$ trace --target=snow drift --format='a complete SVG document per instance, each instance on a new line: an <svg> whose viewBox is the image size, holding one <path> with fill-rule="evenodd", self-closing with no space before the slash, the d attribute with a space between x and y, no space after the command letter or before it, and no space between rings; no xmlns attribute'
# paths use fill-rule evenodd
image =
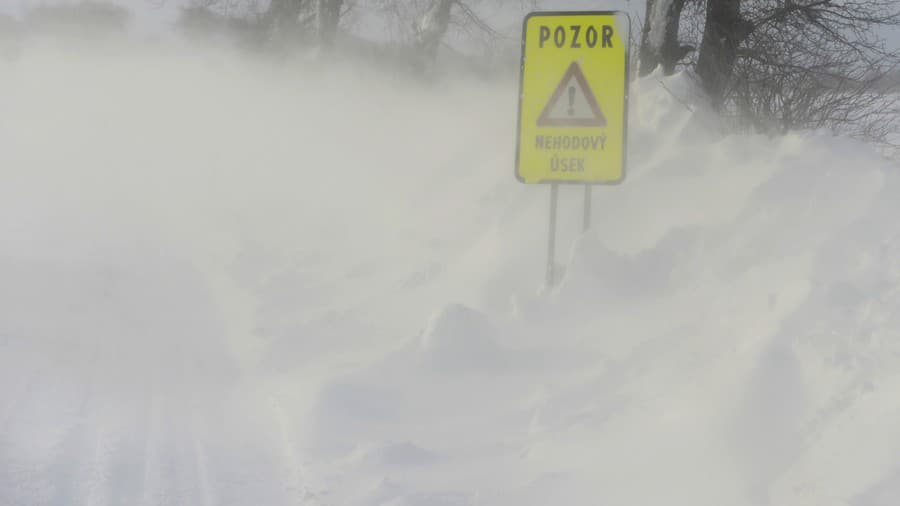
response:
<svg viewBox="0 0 900 506"><path fill-rule="evenodd" d="M696 102L689 77L650 77L633 85L629 179L619 187L595 190L593 231L580 235L579 189L562 188L559 239L566 258L564 280L552 291L541 290L548 189L519 185L512 176L516 83L452 79L427 85L366 70L252 63L231 54L128 46L90 51L34 44L14 60L0 62L0 207L0 504L378 505L449 504L889 505L900 500L900 206L894 169L866 145L816 132L783 136L725 135Z"/></svg>

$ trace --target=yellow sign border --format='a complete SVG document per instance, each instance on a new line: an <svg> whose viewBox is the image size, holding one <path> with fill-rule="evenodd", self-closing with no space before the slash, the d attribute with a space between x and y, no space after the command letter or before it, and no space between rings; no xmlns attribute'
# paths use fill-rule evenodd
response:
<svg viewBox="0 0 900 506"><path fill-rule="evenodd" d="M620 184L626 179L627 171L628 119L630 62L631 54L631 38L632 32L631 19L628 13L623 11L608 10L606 11L536 11L528 13L523 20L522 32L518 107L516 137L516 154L514 171L516 179L523 184L566 184L589 185L615 185ZM603 16L624 17L628 29L627 44L625 50L624 88L622 128L622 145L621 174L619 178L614 180L603 180L543 179L536 181L529 181L523 178L520 173L522 130L522 115L524 92L524 76L525 72L527 27L530 19L534 17L555 17L558 16Z"/></svg>

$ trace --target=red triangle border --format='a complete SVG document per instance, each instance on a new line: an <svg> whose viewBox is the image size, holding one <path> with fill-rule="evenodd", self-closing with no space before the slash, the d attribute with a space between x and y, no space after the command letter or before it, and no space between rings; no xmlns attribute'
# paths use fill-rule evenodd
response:
<svg viewBox="0 0 900 506"><path fill-rule="evenodd" d="M581 68L576 60L569 67L537 120L537 127L603 127L607 126L607 121ZM552 107L565 91L566 84L573 75L581 87L589 106L594 114L595 118L580 118L562 119L549 117Z"/></svg>

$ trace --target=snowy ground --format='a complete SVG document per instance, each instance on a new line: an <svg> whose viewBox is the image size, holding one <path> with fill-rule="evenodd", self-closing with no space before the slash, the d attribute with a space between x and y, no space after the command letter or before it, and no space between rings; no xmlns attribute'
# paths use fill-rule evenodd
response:
<svg viewBox="0 0 900 506"><path fill-rule="evenodd" d="M685 77L643 80L633 89L629 177L623 186L595 190L593 231L580 235L580 189L563 187L559 237L565 274L556 291L542 291L548 188L519 185L512 176L516 83L455 80L429 86L345 68L292 71L243 62L224 54L122 49L91 52L41 45L0 68L0 505L643 505L889 506L900 502L900 183L893 166L861 144L820 134L722 137L713 118L686 108L692 92Z"/></svg>

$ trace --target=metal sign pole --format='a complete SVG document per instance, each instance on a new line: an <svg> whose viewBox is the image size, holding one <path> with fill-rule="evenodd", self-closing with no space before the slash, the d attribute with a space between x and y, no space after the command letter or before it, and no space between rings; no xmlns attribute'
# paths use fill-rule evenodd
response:
<svg viewBox="0 0 900 506"><path fill-rule="evenodd" d="M556 231L557 213L558 187L558 183L552 183L551 189L549 223L548 240L548 252L546 272L546 284L548 289L552 288L555 283L555 245Z"/></svg>
<svg viewBox="0 0 900 506"><path fill-rule="evenodd" d="M590 230L592 219L592 184L619 184L624 180L626 169L629 67L629 42L631 38L631 23L627 13L616 11L559 12L530 12L523 22L516 143L515 176L523 184L551 184L551 194L547 251L546 287L552 289L566 271L555 263L555 249L559 183L584 184L583 232Z"/></svg>
<svg viewBox="0 0 900 506"><path fill-rule="evenodd" d="M585 185L584 198L584 209L583 228L583 232L587 232L590 228L591 224L591 214L592 186L588 184Z"/></svg>

